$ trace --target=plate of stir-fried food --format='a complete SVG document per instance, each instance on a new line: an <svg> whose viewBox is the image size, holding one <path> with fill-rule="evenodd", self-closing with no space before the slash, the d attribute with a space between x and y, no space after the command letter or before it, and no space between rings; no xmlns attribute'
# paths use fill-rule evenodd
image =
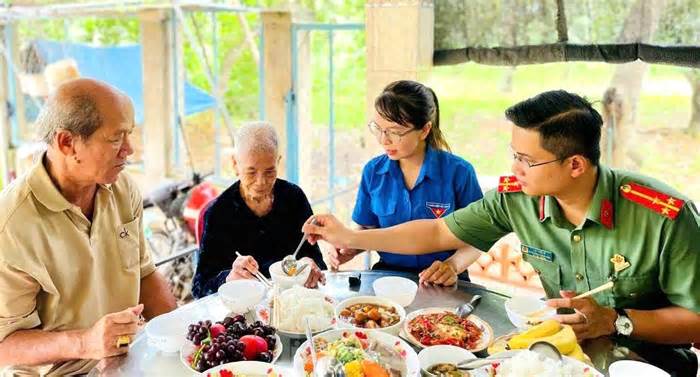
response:
<svg viewBox="0 0 700 377"><path fill-rule="evenodd" d="M404 322L404 332L408 340L417 346L422 347L437 345L454 345L476 353L487 348L494 338L493 331L489 324L475 315L471 315L466 318L460 318L452 308L429 308L416 311L409 314Z"/></svg>

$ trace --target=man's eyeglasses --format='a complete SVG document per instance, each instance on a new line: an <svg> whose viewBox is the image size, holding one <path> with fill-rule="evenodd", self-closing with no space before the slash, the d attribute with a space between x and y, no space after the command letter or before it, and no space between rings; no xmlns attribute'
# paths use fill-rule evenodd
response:
<svg viewBox="0 0 700 377"><path fill-rule="evenodd" d="M387 129L388 130L383 130L379 127L377 123L373 121L368 122L368 127L370 131L377 139L377 140L381 142L381 135L383 134L386 139L392 143L396 143L400 142L401 138L411 132L420 130L413 129L403 132L399 132Z"/></svg>
<svg viewBox="0 0 700 377"><path fill-rule="evenodd" d="M527 158L516 152L511 149L513 160L517 161L517 162L526 164L528 168L549 164L554 162L561 161L562 161L569 157L567 157L556 159L549 161L537 163Z"/></svg>

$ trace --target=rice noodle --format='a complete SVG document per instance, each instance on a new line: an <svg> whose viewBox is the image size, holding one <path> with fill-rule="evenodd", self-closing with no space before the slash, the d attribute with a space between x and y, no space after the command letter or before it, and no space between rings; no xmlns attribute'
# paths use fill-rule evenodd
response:
<svg viewBox="0 0 700 377"><path fill-rule="evenodd" d="M284 331L297 332L304 332L305 324L305 318L309 318L311 328L314 332L326 329L332 325L332 321L334 314L334 308L332 304L326 300L326 296L317 290L309 289L299 286L295 286L281 293L279 297L280 312L282 314L277 326Z"/></svg>

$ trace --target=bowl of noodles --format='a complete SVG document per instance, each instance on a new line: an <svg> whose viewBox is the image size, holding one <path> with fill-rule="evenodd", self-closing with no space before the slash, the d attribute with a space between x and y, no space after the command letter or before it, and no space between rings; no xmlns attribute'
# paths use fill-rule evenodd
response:
<svg viewBox="0 0 700 377"><path fill-rule="evenodd" d="M332 298L315 289L310 289L300 286L295 286L280 293L276 300L267 300L256 307L255 313L258 320L276 327L279 334L292 338L305 338L305 322L308 317L312 333L318 333L332 328L335 324L334 310L335 302ZM278 319L273 318L275 311L273 307L276 302L279 307L279 312L284 314Z"/></svg>

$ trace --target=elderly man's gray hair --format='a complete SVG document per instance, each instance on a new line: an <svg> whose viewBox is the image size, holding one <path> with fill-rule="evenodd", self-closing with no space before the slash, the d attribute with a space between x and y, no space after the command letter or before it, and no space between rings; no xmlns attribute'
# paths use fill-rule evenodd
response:
<svg viewBox="0 0 700 377"><path fill-rule="evenodd" d="M275 129L269 123L260 121L258 122L252 122L244 124L236 133L235 146L235 153L239 156L249 153L266 153L278 155L278 139Z"/></svg>
<svg viewBox="0 0 700 377"><path fill-rule="evenodd" d="M38 117L36 123L38 127L38 137L47 144L51 144L56 133L59 129L64 129L84 139L88 138L99 128L102 123L100 112L98 110L95 98L89 95L76 95L67 100L60 100L56 98L52 98L46 103Z"/></svg>

